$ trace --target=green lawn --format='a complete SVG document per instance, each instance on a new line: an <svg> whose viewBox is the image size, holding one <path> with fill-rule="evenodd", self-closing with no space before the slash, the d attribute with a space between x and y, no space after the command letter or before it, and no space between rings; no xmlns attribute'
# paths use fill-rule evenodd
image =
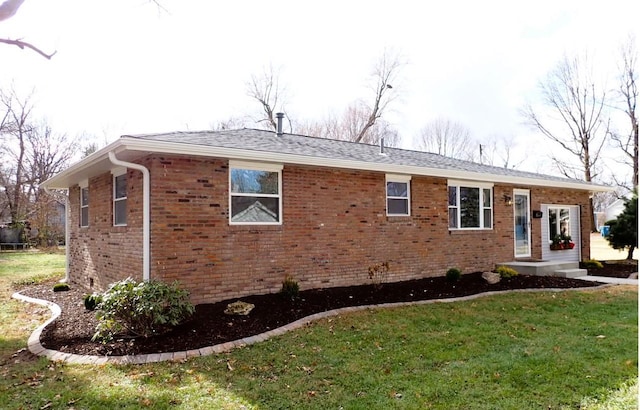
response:
<svg viewBox="0 0 640 410"><path fill-rule="evenodd" d="M514 294L483 298L473 301L368 311L326 319L286 335L228 353L180 362L132 366L86 366L55 364L42 359L25 362L22 355L11 357L26 344L27 337L47 311L9 300L12 282L22 282L34 275L45 277L52 273L63 274L64 256L24 254L0 254L0 316L0 402L3 409L135 409L139 408L168 409L388 409L637 409L638 305L637 289L629 286L578 292Z"/></svg>

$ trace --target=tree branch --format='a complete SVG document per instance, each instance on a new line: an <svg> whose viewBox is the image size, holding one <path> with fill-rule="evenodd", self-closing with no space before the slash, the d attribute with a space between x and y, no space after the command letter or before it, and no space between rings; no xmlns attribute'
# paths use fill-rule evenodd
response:
<svg viewBox="0 0 640 410"><path fill-rule="evenodd" d="M3 21L12 17L18 10L24 1L25 0L5 0L0 6L0 21Z"/></svg>
<svg viewBox="0 0 640 410"><path fill-rule="evenodd" d="M0 38L0 43L6 43L4 44L14 45L22 49L28 48L34 51L49 60L56 54L56 51L50 54L46 53L37 47L27 42L25 42L19 39L13 40Z"/></svg>

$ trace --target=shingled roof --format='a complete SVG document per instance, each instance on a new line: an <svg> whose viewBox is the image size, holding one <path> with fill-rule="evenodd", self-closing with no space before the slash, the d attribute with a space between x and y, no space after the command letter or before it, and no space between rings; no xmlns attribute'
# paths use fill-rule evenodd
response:
<svg viewBox="0 0 640 410"><path fill-rule="evenodd" d="M561 182L569 182L588 185L583 181L570 179L563 177L528 172L507 168L491 166L452 158L433 153L386 147L384 149L384 155L380 153L380 147L376 145L312 137L285 133L281 137L271 131L247 128L236 130L193 132L180 132L133 135L128 137L154 141L178 143L203 146L233 148L250 151L270 153L288 154L333 160L343 160L375 164L417 167L491 175L538 179Z"/></svg>
<svg viewBox="0 0 640 410"><path fill-rule="evenodd" d="M415 175L426 175L457 179L530 185L562 187L594 191L610 190L606 187L567 178L486 165L455 159L432 153L385 147L383 155L378 145L326 139L286 133L279 135L271 130L245 129L232 130L125 135L113 143L47 181L43 185L53 188L60 188L74 183L83 169L91 172L83 178L102 172L109 166L107 154L112 151L128 160L149 153L166 153L220 157L232 159L333 167Z"/></svg>

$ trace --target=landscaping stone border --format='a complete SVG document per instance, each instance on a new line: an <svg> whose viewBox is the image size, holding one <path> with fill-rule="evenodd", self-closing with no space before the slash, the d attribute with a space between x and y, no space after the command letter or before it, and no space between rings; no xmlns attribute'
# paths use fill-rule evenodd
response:
<svg viewBox="0 0 640 410"><path fill-rule="evenodd" d="M46 357L51 361L64 362L70 364L88 364L92 365L111 364L141 364L168 361L176 361L230 351L233 349L261 342L271 338L305 326L317 320L353 312L370 309L389 308L440 303L450 303L473 300L484 297L517 292L521 293L530 292L555 292L603 289L607 287L616 286L615 284L605 284L597 287L560 289L556 288L542 289L521 289L485 292L463 297L406 302L401 302L340 308L310 315L278 328L256 335L216 345L185 351L122 356L99 356L72 354L44 348L40 342L40 337L43 329L61 314L61 308L55 303L22 295L18 292L13 294L11 298L48 307L51 312L51 317L32 332L27 343L29 351L35 355Z"/></svg>

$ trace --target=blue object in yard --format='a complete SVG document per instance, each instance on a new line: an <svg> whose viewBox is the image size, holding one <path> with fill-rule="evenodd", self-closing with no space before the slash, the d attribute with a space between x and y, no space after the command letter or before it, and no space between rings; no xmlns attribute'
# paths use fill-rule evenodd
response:
<svg viewBox="0 0 640 410"><path fill-rule="evenodd" d="M605 237L609 235L610 227L611 226L606 225L601 227L601 234L604 238Z"/></svg>

